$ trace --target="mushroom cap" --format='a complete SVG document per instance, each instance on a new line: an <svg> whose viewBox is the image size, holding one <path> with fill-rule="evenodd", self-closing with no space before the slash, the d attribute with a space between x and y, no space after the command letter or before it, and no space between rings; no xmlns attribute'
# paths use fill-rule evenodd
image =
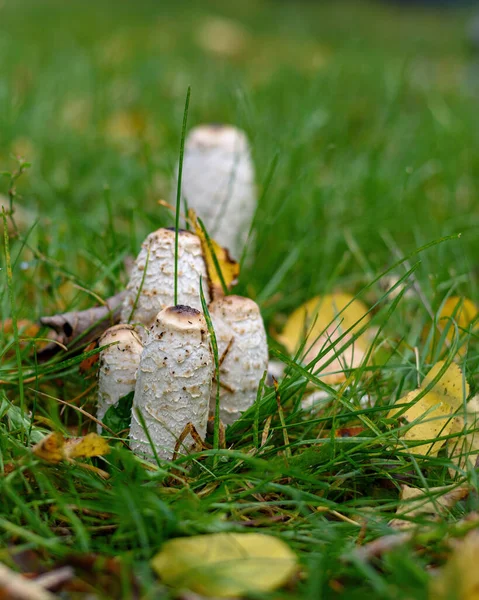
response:
<svg viewBox="0 0 479 600"><path fill-rule="evenodd" d="M213 301L209 307L210 312L214 313L222 318L225 322L230 323L237 320L250 319L256 318L261 314L258 306L252 299L236 295L228 295Z"/></svg>
<svg viewBox="0 0 479 600"><path fill-rule="evenodd" d="M143 347L140 338L132 325L124 324L118 324L111 327L105 331L99 340L99 346L104 346L118 342L118 345L125 346L125 349L129 349L140 354Z"/></svg>
<svg viewBox="0 0 479 600"><path fill-rule="evenodd" d="M220 148L226 152L243 153L248 151L249 147L247 137L242 131L231 125L215 124L208 124L198 126L192 129L189 134L186 141L186 151L197 150L208 150L216 148Z"/></svg>
<svg viewBox="0 0 479 600"><path fill-rule="evenodd" d="M196 309L183 305L178 305L165 308L159 312L151 328L152 336L164 330L180 333L189 334L200 333L205 336L207 332L207 326L206 321L202 313Z"/></svg>
<svg viewBox="0 0 479 600"><path fill-rule="evenodd" d="M139 322L151 327L160 310L172 305L174 301L175 269L175 229L161 228L149 234L145 241L132 269L122 310L121 316L123 321ZM207 272L200 238L195 234L189 231L181 230L178 236L178 299L181 303L201 309L200 290L200 280L203 276L205 281L204 290L205 296L209 301L208 288L206 284Z"/></svg>
<svg viewBox="0 0 479 600"><path fill-rule="evenodd" d="M171 244L175 245L175 228L161 228L149 234L143 245L152 245L152 243L166 246ZM201 248L201 242L198 236L192 232L183 229L179 229L178 234L178 244L187 249L190 248L194 249Z"/></svg>

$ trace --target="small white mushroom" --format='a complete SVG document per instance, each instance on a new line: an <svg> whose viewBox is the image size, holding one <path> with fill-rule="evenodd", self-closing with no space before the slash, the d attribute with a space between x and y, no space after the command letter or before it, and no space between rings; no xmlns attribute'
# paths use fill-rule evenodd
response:
<svg viewBox="0 0 479 600"><path fill-rule="evenodd" d="M186 140L182 181L182 196L187 199L188 206L194 209L203 222L209 234L222 246L228 248L233 256L238 259L242 253L257 206L257 198L254 180L254 169L246 135L240 130L230 125L201 125L191 130ZM177 186L175 181L173 192L176 198Z"/></svg>
<svg viewBox="0 0 479 600"><path fill-rule="evenodd" d="M268 349L265 329L258 305L252 299L232 295L213 301L208 307L217 339L219 360L222 361L220 368L220 417L224 424L230 424L239 418L241 414L253 404L256 398L259 382L268 365ZM214 414L216 398L216 384L213 388L210 403L210 414Z"/></svg>
<svg viewBox="0 0 479 600"><path fill-rule="evenodd" d="M143 347L139 338L131 325L120 324L107 329L99 340L99 346L110 345L100 352L98 405L97 410L97 418L101 421L108 409L119 401L119 399L135 390L136 376ZM102 428L98 424L98 430L100 434Z"/></svg>
<svg viewBox="0 0 479 600"><path fill-rule="evenodd" d="M121 316L122 322L141 323L150 328L159 311L174 304L175 258L175 230L162 228L150 234L146 239L132 269L123 304ZM207 273L200 240L198 236L188 231L180 231L178 238L178 303L196 308L201 310L200 289L200 277L204 277L205 283L203 289L206 301L210 300L206 281Z"/></svg>
<svg viewBox="0 0 479 600"><path fill-rule="evenodd" d="M209 336L204 316L198 310L182 305L164 309L157 315L141 357L136 384L130 433L130 445L132 450L137 453L153 454L150 444L136 413L137 408L141 411L150 436L159 456L165 459L171 459L177 439L183 432L188 423L192 423L199 435L203 438L206 432L209 404L214 368ZM193 440L188 435L182 447L190 448Z"/></svg>

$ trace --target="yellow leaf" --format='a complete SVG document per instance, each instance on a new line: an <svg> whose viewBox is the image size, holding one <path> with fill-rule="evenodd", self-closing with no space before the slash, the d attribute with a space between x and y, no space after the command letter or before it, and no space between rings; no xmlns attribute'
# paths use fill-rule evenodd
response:
<svg viewBox="0 0 479 600"><path fill-rule="evenodd" d="M88 435L78 438L71 438L65 441L65 455L67 459L80 458L85 458L98 456L102 456L108 453L110 450L108 443L105 438L95 433L89 433Z"/></svg>
<svg viewBox="0 0 479 600"><path fill-rule="evenodd" d="M469 385L463 381L463 375L461 369L455 364L450 364L439 379L434 383L439 374L444 368L445 363L441 361L435 364L424 380L420 388L409 393L398 401L398 404L410 404L420 395L422 396L400 415L409 423L414 424L405 433L401 435L401 439L407 441L433 440L438 437L447 436L451 431L454 413L462 406L463 400L469 393ZM444 444L445 440L436 441L412 447L410 452L417 454L435 456ZM402 409L394 408L388 414L389 418L395 417Z"/></svg>
<svg viewBox="0 0 479 600"><path fill-rule="evenodd" d="M65 439L62 434L55 432L48 435L32 448L33 453L39 458L51 463L58 463L64 460L71 460L75 458L86 458L96 456L101 456L109 452L109 447L107 441L96 433L91 433L84 437Z"/></svg>
<svg viewBox="0 0 479 600"><path fill-rule="evenodd" d="M449 486L434 487L427 489L413 488L403 484L399 500L400 500L396 513L396 518L390 521L389 525L394 528L399 529L406 529L414 526L412 520L419 516L424 518L428 517L435 521L442 514L447 513L448 509L453 508L457 502L466 497L471 491L470 485L464 485L455 487Z"/></svg>
<svg viewBox="0 0 479 600"><path fill-rule="evenodd" d="M342 382L346 380L345 369L357 368L363 363L369 344L366 334L359 335L347 348L341 351L341 347L351 341L357 333L370 319L367 306L350 294L340 293L335 293L313 298L294 311L287 320L281 335L277 336L277 340L292 354L297 351L305 339L303 362L308 363L315 359L319 353L327 351L320 361L316 363L315 370L325 383L333 384ZM333 362L327 366L327 371L323 372L321 366L333 358Z"/></svg>
<svg viewBox="0 0 479 600"><path fill-rule="evenodd" d="M64 447L65 441L62 434L55 432L48 435L44 438L32 448L33 453L39 458L51 463L60 463L64 458Z"/></svg>
<svg viewBox="0 0 479 600"><path fill-rule="evenodd" d="M152 559L152 566L165 583L173 587L185 588L208 597L238 597L246 594L272 591L286 583L297 570L297 560L295 555L285 543L272 536L256 533L220 533L186 538L178 538L166 542L161 551Z"/></svg>
<svg viewBox="0 0 479 600"><path fill-rule="evenodd" d="M446 347L450 347L456 335L456 330L452 321L456 323L458 330L458 336L464 336L464 330L467 330L473 321L477 318L479 311L474 302L467 298L456 296L452 296L444 302L437 319L434 337L434 344L435 348L439 343L445 331L443 343L445 343ZM466 349L463 344L457 352L460 356L464 355ZM429 329L426 328L423 337L427 337ZM476 329L478 325L477 322L473 328Z"/></svg>
<svg viewBox="0 0 479 600"><path fill-rule="evenodd" d="M446 446L449 457L459 470L463 471L469 468L474 468L479 454L479 397L476 396L468 402L465 413L460 411L458 415L452 421L450 433L458 436L449 439ZM451 477L455 477L457 470L453 468L449 469Z"/></svg>
<svg viewBox="0 0 479 600"><path fill-rule="evenodd" d="M476 529L466 535L462 541L454 543L454 548L451 556L445 566L441 569L439 573L431 582L429 593L429 600L448 600L453 598L459 600L479 600L479 570L477 567L477 557L479 553L479 533Z"/></svg>
<svg viewBox="0 0 479 600"><path fill-rule="evenodd" d="M222 247L215 241L211 238L207 239L204 231L199 223L195 211L189 208L188 215L189 219L194 227L196 235L200 238L203 254L207 269L209 283L210 293L213 299L219 298L224 295L222 280L228 290L236 284L240 270L239 264L230 255L228 249ZM217 272L219 267L221 275ZM215 265L215 257L217 263Z"/></svg>

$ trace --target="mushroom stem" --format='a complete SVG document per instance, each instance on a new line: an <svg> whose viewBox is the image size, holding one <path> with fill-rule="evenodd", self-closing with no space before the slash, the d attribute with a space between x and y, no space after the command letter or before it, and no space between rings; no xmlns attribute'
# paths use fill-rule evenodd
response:
<svg viewBox="0 0 479 600"><path fill-rule="evenodd" d="M209 309L216 335L220 360L220 416L223 423L230 424L237 420L255 401L260 379L268 366L268 349L265 329L258 305L252 299L231 295L214 301L210 304ZM216 394L215 383L210 402L210 413L214 415Z"/></svg>
<svg viewBox="0 0 479 600"><path fill-rule="evenodd" d="M143 346L138 336L131 325L120 324L109 328L102 336L99 341L99 346L109 346L100 352L99 384L97 418L101 421L108 409L117 403L119 399L131 392L135 389L137 371ZM98 425L98 434L102 428Z"/></svg>
<svg viewBox="0 0 479 600"><path fill-rule="evenodd" d="M141 357L136 384L130 433L130 446L135 453L154 454L149 444L148 439L135 411L141 411L149 434L159 456L165 459L172 459L176 441L188 424L192 424L201 437L205 436L214 367L208 331L204 316L194 308L180 305L164 309L157 315ZM194 444L190 435L183 445L189 450Z"/></svg>

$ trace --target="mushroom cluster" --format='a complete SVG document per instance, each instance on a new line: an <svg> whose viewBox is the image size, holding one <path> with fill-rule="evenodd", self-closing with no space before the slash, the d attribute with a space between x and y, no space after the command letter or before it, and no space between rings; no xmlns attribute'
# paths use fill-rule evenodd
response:
<svg viewBox="0 0 479 600"><path fill-rule="evenodd" d="M265 329L258 305L251 299L233 295L218 294L208 287L208 267L201 238L190 231L178 231L177 305L175 305L175 230L162 228L148 235L132 268L121 312L121 323L107 330L99 341L101 346L99 378L98 419L102 419L109 408L130 392L134 392L130 433L130 446L134 452L151 457L155 454L164 459L172 459L178 439L185 437L182 447L188 451L193 447L194 441L190 434L184 435L187 426L193 426L201 438L205 436L209 414L214 414L218 385L220 400L220 417L224 424L232 424L255 401L259 382L268 364L268 351ZM215 362L208 328L202 309L200 285L206 301L217 340L220 368L218 382L215 373ZM234 232L227 232L236 250L241 250L239 243L246 222L243 214ZM202 214L201 204L208 193L203 182L201 189L201 203L191 196L187 199ZM232 158L232 128L226 128L225 138L227 142L224 154ZM188 170L189 160L185 160L185 173L193 180L197 169L202 172L196 157L192 174ZM212 168L210 152L206 151L205 171ZM192 134L192 147L203 137L196 132ZM245 136L239 132L242 143L238 150L245 151ZM218 161L222 169L228 160ZM250 223L253 211L247 210ZM220 148L214 151L221 157ZM219 134L217 126L212 131Z"/></svg>

